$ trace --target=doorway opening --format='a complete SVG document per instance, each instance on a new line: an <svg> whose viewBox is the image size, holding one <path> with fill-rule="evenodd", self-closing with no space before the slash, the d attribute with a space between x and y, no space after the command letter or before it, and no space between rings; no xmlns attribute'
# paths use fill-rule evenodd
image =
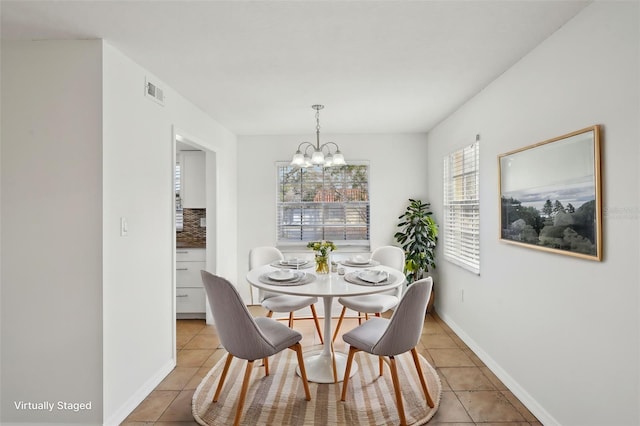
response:
<svg viewBox="0 0 640 426"><path fill-rule="evenodd" d="M176 319L206 319L208 324L213 320L206 301L206 297L201 278L200 271L205 270L215 273L216 269L216 153L203 141L188 134L182 130L174 127L173 136L173 159L174 177L173 181L174 211L173 229L175 237L173 241L173 287L174 301L172 325L175 349Z"/></svg>
<svg viewBox="0 0 640 426"><path fill-rule="evenodd" d="M207 207L206 186L206 153L178 134L176 138L175 195L175 211L176 275L176 319L206 319L206 300L200 276L200 271L207 269L206 260Z"/></svg>

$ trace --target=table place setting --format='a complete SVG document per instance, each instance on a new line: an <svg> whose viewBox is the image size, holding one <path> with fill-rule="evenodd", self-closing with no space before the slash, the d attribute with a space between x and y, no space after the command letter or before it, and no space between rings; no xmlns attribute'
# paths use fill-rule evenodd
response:
<svg viewBox="0 0 640 426"><path fill-rule="evenodd" d="M308 260L301 258L291 258L284 260L279 260L272 263L271 262L271 266L278 268L285 269L305 269L313 267L313 263Z"/></svg>
<svg viewBox="0 0 640 426"><path fill-rule="evenodd" d="M378 266L380 263L367 257L359 255L356 255L340 262L343 265L349 267L355 267L364 268L369 267Z"/></svg>
<svg viewBox="0 0 640 426"><path fill-rule="evenodd" d="M277 269L277 270L265 273L259 276L259 280L266 284L284 286L291 286L307 284L312 282L315 280L315 276L301 271L296 271L289 269Z"/></svg>
<svg viewBox="0 0 640 426"><path fill-rule="evenodd" d="M362 271L357 271L351 272L346 274L344 278L347 282L360 285L373 286L381 286L389 284L390 273L382 270L374 270L366 269Z"/></svg>

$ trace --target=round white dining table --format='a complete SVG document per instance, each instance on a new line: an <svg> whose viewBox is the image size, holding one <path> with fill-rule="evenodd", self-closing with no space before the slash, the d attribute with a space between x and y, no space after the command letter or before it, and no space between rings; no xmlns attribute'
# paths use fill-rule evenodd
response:
<svg viewBox="0 0 640 426"><path fill-rule="evenodd" d="M346 354L333 351L332 342L332 324L331 312L333 297L345 297L378 293L396 289L406 281L402 272L389 267L383 266L368 267L367 269L387 271L389 276L384 285L365 285L357 284L346 281L344 276L334 272L329 274L316 274L313 269L300 269L306 273L315 276L314 280L308 284L296 285L273 285L261 281L260 277L279 269L270 265L264 265L248 272L247 279L251 285L269 292L292 295L321 297L323 301L324 313L324 342L322 350L306 354L304 360L308 380L318 383L331 383L342 381L346 367ZM352 366L350 376L356 373L358 368L355 361ZM346 274L363 269L346 267Z"/></svg>

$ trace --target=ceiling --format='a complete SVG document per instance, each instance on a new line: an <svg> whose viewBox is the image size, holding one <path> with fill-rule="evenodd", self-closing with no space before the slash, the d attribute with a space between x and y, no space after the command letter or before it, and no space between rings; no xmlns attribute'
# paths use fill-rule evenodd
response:
<svg viewBox="0 0 640 426"><path fill-rule="evenodd" d="M392 1L304 1L8 1L0 2L2 39L76 39L101 38L148 70L237 135L313 134L315 127L313 104L325 104L320 116L323 133L399 133L426 132L486 86L585 7L589 1Z"/></svg>

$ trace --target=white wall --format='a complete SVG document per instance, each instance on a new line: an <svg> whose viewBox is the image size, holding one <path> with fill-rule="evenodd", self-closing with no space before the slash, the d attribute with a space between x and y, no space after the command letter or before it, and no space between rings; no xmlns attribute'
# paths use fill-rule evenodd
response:
<svg viewBox="0 0 640 426"><path fill-rule="evenodd" d="M104 357L104 387L105 419L108 424L119 423L175 365L172 329L175 319L173 315L174 296L172 277L174 273L173 191L173 138L174 126L194 138L206 148L215 152L211 157L216 175L208 178L216 185L217 203L208 205L214 212L215 221L209 220L210 234L217 237L217 242L208 237L208 245L220 244L208 251L208 265L217 265L211 271L227 276L236 274L236 158L235 137L157 78L105 42L104 49ZM160 106L144 96L145 77L150 77L164 89L166 105ZM125 216L130 227L127 237L120 237L120 219Z"/></svg>
<svg viewBox="0 0 640 426"><path fill-rule="evenodd" d="M2 42L2 111L1 262L1 308L2 364L1 369L2 405L1 423L57 423L101 424L102 416L102 178L101 44L97 41L69 42ZM52 401L56 406L53 411L15 410L14 401ZM91 402L91 410L75 412L57 410L57 402Z"/></svg>
<svg viewBox="0 0 640 426"><path fill-rule="evenodd" d="M436 307L439 313L465 339L545 424L580 425L636 425L640 423L638 410L639 346L638 261L640 254L638 236L640 182L638 172L640 129L639 11L637 2L598 2L591 5L431 132L428 137L428 188L437 219L442 216L442 158L453 149L472 142L476 133L481 134L481 276L473 275L443 260L439 260ZM603 124L604 261L595 262L503 244L498 241L499 216L497 156L502 153L594 124Z"/></svg>
<svg viewBox="0 0 640 426"><path fill-rule="evenodd" d="M427 201L425 183L427 178L425 134L345 134L341 135L321 134L321 142L334 141L338 143L347 161L366 160L370 161L370 186L371 248L395 243L393 236L397 230L398 217L404 210L410 198L419 198ZM308 135L253 136L238 137L238 149L243 157L238 166L238 273L238 285L246 302L250 300L250 288L244 278L248 268L248 254L251 247L276 244L276 161L290 161L299 143L313 137L313 128Z"/></svg>
<svg viewBox="0 0 640 426"><path fill-rule="evenodd" d="M215 175L207 174L218 200L208 200L212 215L210 238L207 265L225 276L236 274L236 137L165 85L166 105L162 107L144 97L145 76L152 75L101 40L2 43L2 300L2 422L53 422L87 424L119 424L164 377L175 364L174 306L173 161L173 128L186 130L212 152ZM91 409L81 412L17 410L13 401L44 401L91 402ZM120 217L128 218L129 236L120 237Z"/></svg>

